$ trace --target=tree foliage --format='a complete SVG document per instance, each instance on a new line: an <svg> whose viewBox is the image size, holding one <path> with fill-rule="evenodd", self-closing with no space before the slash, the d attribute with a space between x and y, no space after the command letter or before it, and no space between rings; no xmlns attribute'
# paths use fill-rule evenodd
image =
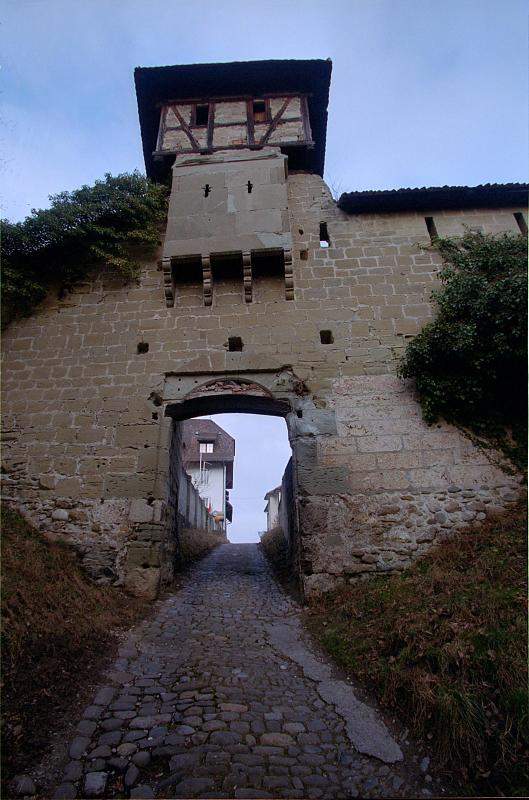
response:
<svg viewBox="0 0 529 800"><path fill-rule="evenodd" d="M434 246L440 251L444 262L440 275L442 286L432 296L438 307L438 315L408 345L400 367L401 376L415 380L426 422L433 422L440 417L465 427L509 449L505 435L507 429L520 441L526 438L522 432L526 428L527 406L527 244L525 237L508 233L497 236L468 231L459 239L438 239ZM509 454L516 459L517 454L515 446Z"/></svg>
<svg viewBox="0 0 529 800"><path fill-rule="evenodd" d="M6 220L2 221L2 308L4 325L15 315L27 315L45 296L51 287L66 288L85 276L97 266L108 265L126 279L134 278L139 268L139 253L152 252L159 242L161 224L167 215L167 189L152 183L138 172L113 176L108 174L92 186L84 186L72 192L62 192L49 198L52 205L47 209L35 210L22 222L12 223Z"/></svg>

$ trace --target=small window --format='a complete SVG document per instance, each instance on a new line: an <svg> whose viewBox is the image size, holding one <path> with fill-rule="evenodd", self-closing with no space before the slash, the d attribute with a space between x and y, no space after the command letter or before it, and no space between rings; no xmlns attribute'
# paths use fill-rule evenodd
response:
<svg viewBox="0 0 529 800"><path fill-rule="evenodd" d="M330 240L327 226L327 222L320 222L320 234L319 232L320 239L320 248L328 248L330 245Z"/></svg>
<svg viewBox="0 0 529 800"><path fill-rule="evenodd" d="M203 105L196 105L195 124L198 126L207 126L209 117L209 104Z"/></svg>
<svg viewBox="0 0 529 800"><path fill-rule="evenodd" d="M334 338L331 330L321 330L320 333L320 342L323 344L333 344L334 342Z"/></svg>
<svg viewBox="0 0 529 800"><path fill-rule="evenodd" d="M200 442L199 445L199 451L202 453L212 453L214 448L214 443L212 442Z"/></svg>
<svg viewBox="0 0 529 800"><path fill-rule="evenodd" d="M263 123L267 121L267 115L266 102L263 100L254 100L253 103L253 115L255 123Z"/></svg>

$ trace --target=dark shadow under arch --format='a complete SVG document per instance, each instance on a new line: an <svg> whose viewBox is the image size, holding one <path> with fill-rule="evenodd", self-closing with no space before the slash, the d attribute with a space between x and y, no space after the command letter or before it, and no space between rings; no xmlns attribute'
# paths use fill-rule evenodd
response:
<svg viewBox="0 0 529 800"><path fill-rule="evenodd" d="M177 420L183 420L203 415L221 413L238 413L257 414L284 417L293 410L288 401L261 396L238 394L212 394L214 395L193 397L183 401L168 404L165 410L165 415Z"/></svg>

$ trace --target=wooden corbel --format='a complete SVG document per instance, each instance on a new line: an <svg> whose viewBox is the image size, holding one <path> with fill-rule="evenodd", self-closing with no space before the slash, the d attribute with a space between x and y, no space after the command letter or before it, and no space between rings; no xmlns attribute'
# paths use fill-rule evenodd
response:
<svg viewBox="0 0 529 800"><path fill-rule="evenodd" d="M251 252L247 251L242 253L243 265L243 275L244 297L246 303L252 302L252 273Z"/></svg>
<svg viewBox="0 0 529 800"><path fill-rule="evenodd" d="M202 259L203 296L204 298L204 306L212 306L212 277L210 259L210 255L204 256L203 254Z"/></svg>
<svg viewBox="0 0 529 800"><path fill-rule="evenodd" d="M162 260L162 266L164 291L166 307L171 308L174 306L175 299L172 272L172 265L170 257L164 257Z"/></svg>
<svg viewBox="0 0 529 800"><path fill-rule="evenodd" d="M293 300L294 298L293 264L292 253L292 249L284 249L284 262L285 284L285 296L286 300Z"/></svg>

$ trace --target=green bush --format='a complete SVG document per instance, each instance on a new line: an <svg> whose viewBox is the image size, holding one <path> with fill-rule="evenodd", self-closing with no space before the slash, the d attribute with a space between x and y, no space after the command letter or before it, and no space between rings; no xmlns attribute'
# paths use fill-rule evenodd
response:
<svg viewBox="0 0 529 800"><path fill-rule="evenodd" d="M459 239L439 239L435 244L445 262L440 274L442 287L432 293L438 307L438 315L408 345L399 369L401 376L415 380L426 422L434 422L440 417L464 427L502 447L516 462L523 463L527 412L527 240L520 235L506 234L496 236L468 231Z"/></svg>
<svg viewBox="0 0 529 800"><path fill-rule="evenodd" d="M2 220L2 309L4 326L16 315L29 315L37 303L43 299L51 287L61 290L68 288L100 264L109 266L126 279L133 278L137 273L139 251L152 252L159 242L161 225L165 219L167 207L167 189L152 183L139 173L115 175L107 175L92 186L84 186L72 192L64 192L50 197L51 205L49 209L35 210L22 222L14 223Z"/></svg>

